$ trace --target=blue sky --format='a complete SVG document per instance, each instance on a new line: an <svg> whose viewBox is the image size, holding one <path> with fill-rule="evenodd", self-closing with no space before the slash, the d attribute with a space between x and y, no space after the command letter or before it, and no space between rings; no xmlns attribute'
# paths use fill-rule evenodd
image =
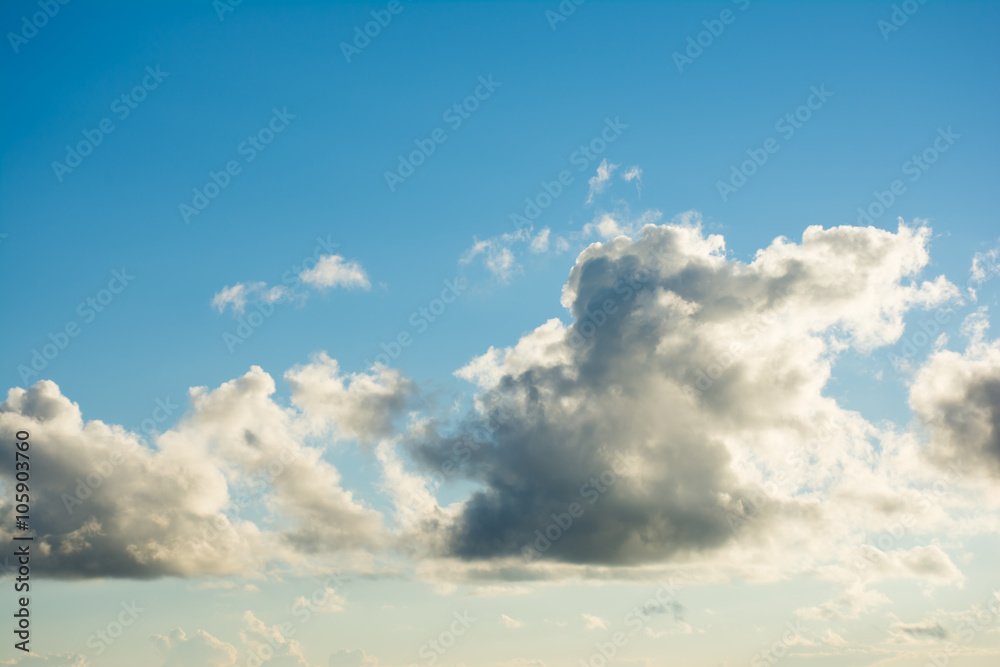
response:
<svg viewBox="0 0 1000 667"><path fill-rule="evenodd" d="M973 302L965 291L973 256L988 257L998 238L993 196L998 178L997 5L986 2L913 2L905 23L886 30L899 6L889 2L585 2L555 23L558 2L400 2L391 13L385 3L222 1L67 3L29 38L12 38L40 5L19 0L0 7L4 131L0 155L0 270L7 323L1 334L0 384L12 389L48 379L90 419L140 432L162 401L179 406L155 421L156 432L168 432L190 408L189 387L215 388L259 366L276 380L275 401L287 407L292 392L281 375L324 350L346 374L359 374L403 331L414 339L389 366L420 387L411 408L384 416L394 438L410 441L415 418L459 423L479 389L454 373L491 349L513 346L552 317L571 327L575 319L559 300L581 250L614 237L586 226L608 216L637 244L642 219L664 224L697 210L703 234L722 234L729 261L746 263L781 235L797 245L808 226L859 225L859 215L898 179L905 189L871 224L896 239L900 218L911 228L931 227L918 280L944 276L966 296L928 297L901 310L907 337L943 302L952 310L945 347L979 363L959 331L968 316L997 304L996 282L981 285ZM108 665L131 664L149 651L147 637L183 625L235 644L245 606L271 625L290 590L311 590L312 583L287 584L300 564L284 564L281 574L261 570L252 606L228 589L191 590L213 575L43 584L38 607L79 609L90 600L162 595L166 605L143 619L148 631L126 635ZM933 346L922 346L906 372L895 372L887 359L907 339L895 330L880 345L831 345L832 377L823 390L839 407L901 437L915 418L910 387ZM508 598L484 596L483 618L504 614L526 623L525 655L555 666L578 664L567 648L546 649L545 622L574 617L592 582L576 572L571 582ZM435 593L416 559L399 581L370 576L349 600L365 600L367 620L384 604L403 607L398 623L413 624L411 645L428 633L420 609L448 618L456 605ZM325 456L358 499L389 515L393 503L375 487L384 474L372 444L330 440ZM247 340L230 349L225 339L241 322L238 304L213 307L213 298L233 285L295 284ZM769 584L779 601L763 613L780 626L797 607L811 607L830 583L784 581ZM743 664L762 644L745 623L729 654L690 644L682 653L696 665ZM740 624L738 606L756 598L733 574L728 584L700 583L700 609L734 604L727 625ZM335 255L365 277L353 286L297 280L319 257ZM68 617L37 624L56 654L75 653L88 625ZM526 241L510 218L567 170L567 185L539 215ZM385 174L436 132L446 138L405 181L389 188ZM468 287L419 332L410 317L457 280ZM237 165L216 198L188 220L181 209L233 160ZM608 584L607 619L654 587L644 582ZM723 197L718 184L766 145L777 147L744 183ZM469 249L489 239L513 252L507 271L492 270ZM80 332L33 374L22 369L69 324ZM309 625L308 664L327 664L334 646L318 624ZM133 277L92 320L83 304L109 286L117 271ZM963 609L988 593L972 584L962 596L922 601L929 611ZM344 46L376 13L390 19L364 47L345 58ZM475 475L441 490L441 503L461 502L484 482ZM69 147L100 134L100 142L70 172L60 168ZM956 551L980 556L996 546L987 526ZM675 55L714 27L719 33L679 68ZM599 154L580 155L609 125L621 128ZM817 663L867 666L880 658L847 653ZM189 593L222 610L184 618ZM458 122L452 108L480 90L477 108ZM243 143L269 126L280 129L260 151ZM487 648L454 659L469 665L494 664ZM371 627L357 630L360 649L379 654ZM987 571L969 555L967 577L986 587ZM812 102L808 118L792 131L782 119ZM406 650L386 647L382 665L407 664ZM552 239L543 252L530 252L528 243L547 227ZM598 630L576 630L567 643L587 646ZM916 173L910 161L927 149L937 159ZM635 655L656 662L663 650L652 646ZM502 612L493 604L509 598L521 605ZM590 186L603 162L611 177ZM310 431L307 441L324 443L330 435ZM143 100L122 106L137 85ZM710 627L691 610L685 623ZM837 320L830 332L860 327ZM820 291L838 293L832 277ZM995 633L976 646L997 646ZM622 179L635 166L642 176Z"/></svg>
<svg viewBox="0 0 1000 667"><path fill-rule="evenodd" d="M433 295L471 239L513 231L508 215L565 167L572 152L595 136L607 116L620 116L630 127L605 156L643 166L642 205L671 215L694 207L743 259L781 233L794 238L806 224L853 224L875 189L886 189L909 157L932 143L938 127L952 126L964 138L878 222L891 229L897 216L947 220L947 239L935 244L935 260L960 269L979 246L991 212L984 196L999 175L994 158L996 90L989 84L992 58L987 3L927 5L886 42L875 24L892 12L877 3L759 3L744 12L680 75L669 56L727 6L690 3L582 6L553 32L545 18L545 3L408 5L350 65L338 49L372 8L355 3L241 4L221 22L209 2L191 5L67 7L3 65L8 84L32 102L6 106L4 168L5 253L30 252L33 266L51 266L11 297L10 307L36 325L6 332L8 349L29 351L74 315L76 304L100 289L121 265L135 270L137 283L106 313L52 364L49 378L88 391L95 410L118 422L142 419L157 397L181 395L190 384L215 384L255 363L284 369L317 349L330 349L353 370L373 354L371 343L394 335L409 312ZM273 280L313 251L316 236L329 237L388 288L365 296L334 294L322 309L283 312L234 356L220 342L227 323L204 307L221 284L236 280ZM400 364L420 376L460 365L483 346L475 339L491 332L488 344L508 344L552 310L567 267L549 265L482 307L450 318ZM774 136L774 122L806 101L810 86L825 84L834 96L739 192L723 203L715 185L748 150ZM287 107L297 118L202 214L185 226L177 206L237 154L238 144L267 123L273 107ZM492 74L502 85L406 183L390 194L382 174L397 165L396 156L441 126L443 111L474 91L479 76ZM107 116L117 128L78 169L58 182L50 165ZM556 229L587 221L585 175L576 173L575 184L539 220ZM122 122L109 107L157 65L170 75ZM7 386L19 382L16 365L31 358L23 352L2 369ZM4 25L15 25L28 9L7 4ZM125 397L111 388L132 385L141 364L144 380ZM22 268L7 260L5 272Z"/></svg>

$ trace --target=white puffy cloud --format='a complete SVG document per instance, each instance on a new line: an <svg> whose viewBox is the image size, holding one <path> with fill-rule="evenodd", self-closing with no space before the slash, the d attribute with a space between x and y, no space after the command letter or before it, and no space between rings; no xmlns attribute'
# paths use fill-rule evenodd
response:
<svg viewBox="0 0 1000 667"><path fill-rule="evenodd" d="M322 288L334 288L338 287L370 289L370 282L368 276L359 262L355 260L345 260L341 255L321 255L315 267L302 271L298 276L304 283Z"/></svg>
<svg viewBox="0 0 1000 667"><path fill-rule="evenodd" d="M413 382L397 371L377 364L367 373L343 374L336 360L322 352L313 356L310 363L296 366L286 372L284 378L291 388L293 403L309 418L332 427L342 439L357 439L367 442L379 437L386 437L393 432L392 418L400 414L415 390Z"/></svg>
<svg viewBox="0 0 1000 667"><path fill-rule="evenodd" d="M147 444L140 436L121 427L83 419L80 410L51 381L41 381L27 389L13 388L0 406L0 435L12 440L16 431L25 430L46 446L33 449L33 463L47 472L35 479L38 553L32 562L40 573L61 577L133 577L227 575L259 576L272 563L305 566L312 555L326 557L378 549L385 536L381 516L343 488L339 471L323 458L323 450L306 442L327 432L332 440L369 437L382 431L402 401L391 393L407 386L390 371L375 375L354 374L346 384L337 385L336 362L321 354L314 364L292 369L293 396L300 408L284 407L273 401L274 381L260 367L211 391L203 387L191 389L191 407L179 422ZM264 529L245 510L258 504L278 529ZM14 507L6 494L0 502L0 517L12 527ZM3 471L3 480L10 484L13 469Z"/></svg>
<svg viewBox="0 0 1000 667"><path fill-rule="evenodd" d="M628 211L611 213L603 212L596 216L593 221L584 225L580 236L584 239L589 239L595 237L603 239L609 239L619 236L636 236L645 225L657 223L661 217L661 213L656 210L649 210L640 215L637 219L629 219ZM683 214L687 217L692 214Z"/></svg>
<svg viewBox="0 0 1000 667"><path fill-rule="evenodd" d="M359 289L369 290L371 285L368 276L361 264L356 260L345 260L342 256L335 254L321 254L317 247L316 258L309 257L305 260L312 263L311 268L300 269L298 264L284 274L283 285L269 286L265 281L239 282L225 287L214 295L211 304L220 314L229 308L235 317L241 315L248 305L266 304L270 306L279 302L294 300L303 303L309 296L308 290L296 289L301 285L319 289L334 288ZM324 247L331 247L337 245L325 242Z"/></svg>
<svg viewBox="0 0 1000 667"><path fill-rule="evenodd" d="M604 239L614 238L626 232L626 230L621 227L613 215L604 213L595 221L587 224L584 228L584 234L587 236L596 235Z"/></svg>

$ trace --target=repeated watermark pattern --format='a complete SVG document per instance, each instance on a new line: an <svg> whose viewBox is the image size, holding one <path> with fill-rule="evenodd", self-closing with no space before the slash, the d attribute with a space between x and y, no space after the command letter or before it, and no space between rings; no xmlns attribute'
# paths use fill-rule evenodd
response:
<svg viewBox="0 0 1000 667"><path fill-rule="evenodd" d="M394 17L400 14L405 8L400 0L389 0L384 8L370 11L371 20L354 27L353 34L350 41L341 41L339 47L343 56L348 64L373 42L392 21Z"/></svg>
<svg viewBox="0 0 1000 667"><path fill-rule="evenodd" d="M727 181L717 181L716 186L722 201L725 202L742 187L766 164L771 156L779 151L781 147L780 141L772 136L763 142L763 147L747 149L745 154L749 157L738 165L734 164L730 166L730 175ZM826 89L825 84L811 86L809 95L804 103L791 112L785 114L775 122L774 129L786 142L813 117L814 112L822 108L834 94Z"/></svg>
<svg viewBox="0 0 1000 667"><path fill-rule="evenodd" d="M125 289L135 278L124 267L120 270L113 270L106 287L79 303L75 311L79 319L74 318L69 320L58 330L47 335L48 342L31 350L31 358L28 364L18 364L17 371L23 382L28 383L32 378L36 378L70 345L71 341L82 333L84 326L93 322Z"/></svg>
<svg viewBox="0 0 1000 667"><path fill-rule="evenodd" d="M562 0L558 5L555 10L550 9L546 10L544 16L551 29L555 31L560 24L564 22L575 13L578 7L586 2L586 0Z"/></svg>
<svg viewBox="0 0 1000 667"><path fill-rule="evenodd" d="M418 656L423 659L423 665L433 665L453 647L459 639L479 620L472 616L468 610L460 612L453 612L453 619L446 629L442 630L439 634L422 645L418 650Z"/></svg>
<svg viewBox="0 0 1000 667"><path fill-rule="evenodd" d="M19 53L21 48L37 35L53 18L60 13L61 7L67 5L72 0L38 0L37 5L41 10L28 15L23 16L17 32L10 31L7 35L8 40L15 54Z"/></svg>
<svg viewBox="0 0 1000 667"><path fill-rule="evenodd" d="M98 122L96 127L91 129L85 128L80 131L84 138L73 145L66 144L65 148L66 152L62 162L57 160L52 162L52 168L57 181L61 183L66 175L71 173L80 166L85 158L92 154L116 128L114 121L108 116ZM131 114L170 74L161 70L160 65L146 66L145 74L139 83L128 91L115 98L110 104L110 110L120 122L126 120Z"/></svg>
<svg viewBox="0 0 1000 667"><path fill-rule="evenodd" d="M393 362L399 359L405 349L409 348L415 341L415 337L420 335L427 331L431 324L437 321L468 287L468 280L462 276L453 279L444 281L444 286L439 295L412 312L407 321L410 326L401 330L387 342L382 342L379 346L382 351L375 356L374 362L366 358L364 362L364 368L370 368L375 364L380 364L387 367L391 366Z"/></svg>
<svg viewBox="0 0 1000 667"><path fill-rule="evenodd" d="M525 197L525 207L520 211L511 212L508 216L516 229L531 229L533 224L541 215L543 211L552 205L575 180L573 173L568 169L562 169L552 181L543 180L540 184L540 190L533 196ZM568 162L580 173L585 172L608 149L609 145L615 142L629 126L617 116L613 119L605 118L604 125L598 134L589 141L578 146L568 157Z"/></svg>
<svg viewBox="0 0 1000 667"><path fill-rule="evenodd" d="M903 0L903 2L891 6L891 12L888 19L878 19L876 25L882 36L884 41L888 41L891 35L899 30L909 21L910 17L917 13L921 7L928 0Z"/></svg>
<svg viewBox="0 0 1000 667"><path fill-rule="evenodd" d="M274 313L276 309L273 302L259 301L254 304L256 310L252 311L246 315L239 316L232 331L222 332L222 340L230 354L234 353L238 347L248 341L253 335ZM316 237L317 244L314 248L312 253L288 268L281 276L282 287L289 290L293 290L303 284L302 273L314 269L322 257L333 254L340 244L331 241L328 234L326 238Z"/></svg>
<svg viewBox="0 0 1000 667"><path fill-rule="evenodd" d="M689 35L686 40L686 45L683 51L675 51L672 55L672 59L679 73L684 74L684 68L692 64L703 55L706 49L710 48L723 33L728 25L732 25L739 15L727 8L722 10L716 18L702 20L703 29L694 35ZM740 11L744 11L751 5L751 0L731 0Z"/></svg>
<svg viewBox="0 0 1000 667"><path fill-rule="evenodd" d="M545 553L571 529L575 522L584 516L586 509L579 501L568 502L565 512L551 514L552 522L543 528L534 530L535 542L521 546L521 553L524 560L529 563ZM611 466L582 484L579 490L580 498L593 506L601 497L614 487L620 476L629 471L630 462L619 452Z"/></svg>
<svg viewBox="0 0 1000 667"><path fill-rule="evenodd" d="M599 641L594 644L595 650L585 659L579 660L580 667L604 667L617 657L622 649L640 632L647 627L655 616L664 612L674 605L678 605L677 596L679 589L678 579L689 581L688 577L683 574L671 579L668 583L662 583L644 600L630 609L624 616L622 622L630 629L614 631L605 641Z"/></svg>
<svg viewBox="0 0 1000 667"><path fill-rule="evenodd" d="M192 217L200 215L231 183L233 178L242 173L243 167L251 163L275 140L276 136L285 130L296 115L289 113L286 106L281 109L273 108L271 117L265 125L237 145L235 152L243 158L243 164L237 159L228 160L218 172L210 170L206 182L201 186L192 188L193 195L189 204L186 200L179 203L178 208L181 217L185 224L190 224Z"/></svg>
<svg viewBox="0 0 1000 667"><path fill-rule="evenodd" d="M936 163L943 153L947 152L961 135L954 133L950 124L946 129L938 127L937 134L931 145L904 162L901 168L903 175L908 176L911 183L915 183ZM871 225L887 211L899 197L907 192L906 183L901 179L894 179L886 190L882 191L877 190L872 192L874 199L867 206L857 208L858 215L857 224Z"/></svg>
<svg viewBox="0 0 1000 667"><path fill-rule="evenodd" d="M390 191L395 192L396 188L414 174L439 147L449 139L448 131L441 127L435 127L426 138L418 138L413 141L415 148L406 155L401 154L397 156L398 162L396 169L392 171L386 170L383 176ZM452 132L457 131L503 83L494 80L492 74L478 77L478 84L471 94L445 109L441 116L442 120Z"/></svg>

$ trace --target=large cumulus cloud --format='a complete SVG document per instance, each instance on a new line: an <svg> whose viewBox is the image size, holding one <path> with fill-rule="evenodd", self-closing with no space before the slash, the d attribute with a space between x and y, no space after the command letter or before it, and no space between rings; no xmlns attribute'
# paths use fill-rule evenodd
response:
<svg viewBox="0 0 1000 667"><path fill-rule="evenodd" d="M409 388L394 371L383 369L347 378L322 354L311 364L293 369L293 402L305 406L301 411L274 402L275 381L259 367L212 390L202 387L190 390L191 407L178 424L148 443L120 426L84 420L79 408L50 380L11 390L0 408L0 438L11 442L18 430L31 434L32 520L38 551L32 562L37 573L59 577L135 577L261 574L270 563L302 564L311 556L377 550L385 538L382 516L345 489L339 471L323 458L322 443L341 437L369 438L384 430L403 405ZM10 493L0 499L1 534L14 525ZM322 396L352 407L351 418L338 422L339 409L324 407ZM261 512L279 528L261 529ZM2 480L12 483L13 469L4 467Z"/></svg>
<svg viewBox="0 0 1000 667"><path fill-rule="evenodd" d="M860 499L853 513L878 504L852 484L872 476L872 462L881 454L872 443L877 429L822 394L837 354L851 347L865 352L899 339L907 310L939 304L958 295L956 288L942 277L923 281L918 276L928 262L929 228L901 225L896 232L860 227L807 228L799 244L780 237L747 263L728 258L722 237L704 234L696 218L686 217L666 226L647 225L634 239L622 236L589 246L578 258L562 295L572 323L553 320L526 334L511 349L491 349L458 372L479 385L476 409L466 428L487 437L444 437L428 427L413 436L412 452L428 471L456 464L463 476L479 487L464 504L427 513L429 530L446 524L440 554L470 561L519 556L534 544L543 560L600 566L631 565L677 560L734 543L763 544L781 540L809 551L809 536L847 523L829 514L824 505L833 496ZM577 501L584 512L547 547L539 536ZM627 463L607 490L594 495L594 480L623 460Z"/></svg>
<svg viewBox="0 0 1000 667"><path fill-rule="evenodd" d="M556 578L569 571L578 576L651 578L667 567L701 568L705 575L781 578L792 569L815 572L843 587L842 600L807 613L824 616L861 614L882 600L868 587L883 578L925 576L930 558L936 583L962 579L946 551L919 543L945 530L983 531L983 499L961 493L926 499L940 470L928 463L920 437L890 424L873 424L824 393L839 355L851 348L864 354L900 339L908 310L943 305L959 293L944 277L925 277L930 229L902 224L897 230L809 227L798 242L779 238L746 262L729 258L721 236L705 234L696 218L689 216L593 244L580 253L562 293L569 321L546 321L508 348L490 348L457 372L475 385L475 407L454 430L433 413L411 414L403 430L399 420L414 403L415 384L387 367L349 374L325 353L285 372L291 401L276 401L274 380L259 367L217 387L192 389L189 409L177 424L148 442L123 427L87 420L51 381L11 390L0 408L0 437L10 441L19 429L32 432L36 498L32 516L40 550L34 562L39 573L57 577L262 575L275 566L326 568L399 557L422 577L439 581ZM938 351L915 379L910 403L929 426L937 459L956 453L990 462L996 458L996 346L983 336L963 354ZM369 445L383 473L379 490L393 500L391 518L374 509L324 456L324 448L343 440ZM857 569L858 547L916 513L905 529L911 545L891 539L879 564ZM0 496L0 538L8 538L14 512L7 493ZM100 483L76 503L64 500L94 474ZM464 480L442 494L442 481ZM177 646L201 641L178 637ZM9 486L11 469L0 471Z"/></svg>

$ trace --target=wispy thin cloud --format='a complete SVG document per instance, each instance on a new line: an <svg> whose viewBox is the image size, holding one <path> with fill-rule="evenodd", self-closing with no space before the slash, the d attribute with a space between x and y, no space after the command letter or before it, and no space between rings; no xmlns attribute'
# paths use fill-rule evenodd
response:
<svg viewBox="0 0 1000 667"><path fill-rule="evenodd" d="M610 163L605 159L602 160L598 167L596 175L592 177L588 180L589 188L588 196L586 202L588 204L593 203L594 195L602 193L606 188L611 179L613 173L620 165Z"/></svg>
<svg viewBox="0 0 1000 667"><path fill-rule="evenodd" d="M524 627L525 624L521 621L515 619L505 614L501 614L500 619L500 623L506 627L510 629L515 629Z"/></svg>
<svg viewBox="0 0 1000 667"><path fill-rule="evenodd" d="M212 298L212 305L220 313L230 307L235 314L242 314L248 302L275 303L288 296L289 292L287 288L283 286L270 287L263 281L248 283L238 283L223 288Z"/></svg>

